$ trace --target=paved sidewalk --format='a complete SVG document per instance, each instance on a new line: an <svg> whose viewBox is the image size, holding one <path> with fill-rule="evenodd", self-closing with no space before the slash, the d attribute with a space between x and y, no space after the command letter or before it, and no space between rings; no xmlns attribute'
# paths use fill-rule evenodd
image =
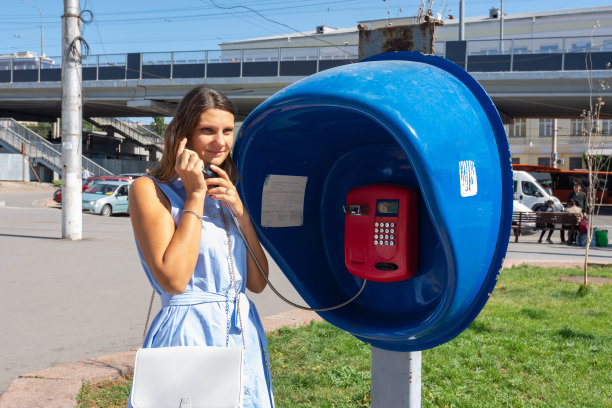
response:
<svg viewBox="0 0 612 408"><path fill-rule="evenodd" d="M0 397L0 408L74 408L76 404L76 398L84 381L95 383L126 375L133 373L136 349L112 354L53 367L21 375L13 381ZM316 313L297 309L263 318L262 322L266 333L274 331L284 326L298 327L313 321L323 321Z"/></svg>

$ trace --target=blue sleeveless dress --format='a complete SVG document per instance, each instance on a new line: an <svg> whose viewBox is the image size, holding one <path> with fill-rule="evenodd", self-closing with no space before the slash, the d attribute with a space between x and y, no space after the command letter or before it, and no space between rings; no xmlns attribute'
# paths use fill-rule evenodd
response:
<svg viewBox="0 0 612 408"><path fill-rule="evenodd" d="M155 291L160 295L162 307L152 322L142 347L162 347L191 345L214 346L242 346L236 302L239 301L246 345L243 360L243 407L270 407L274 406L265 334L255 306L245 294L246 280L246 248L228 210L222 207L220 202L206 196L204 208L201 241L198 259L193 275L184 293L177 295L170 294L161 287L150 271L136 242L137 249L145 272ZM165 185L152 177L171 203L171 212L176 228L182 215L186 193L180 180ZM228 226L238 292L237 300L229 269L227 236L221 211L224 211Z"/></svg>

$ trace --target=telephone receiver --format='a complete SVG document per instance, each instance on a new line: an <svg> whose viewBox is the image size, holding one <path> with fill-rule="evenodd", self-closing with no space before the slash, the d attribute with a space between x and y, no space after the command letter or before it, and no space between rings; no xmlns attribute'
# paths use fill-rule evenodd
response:
<svg viewBox="0 0 612 408"><path fill-rule="evenodd" d="M204 177L205 179L217 177L218 176L215 172L211 170L210 165L209 163L205 163L203 171Z"/></svg>
<svg viewBox="0 0 612 408"><path fill-rule="evenodd" d="M218 177L220 176L210 168L210 163L205 163L202 171L205 179L206 179ZM213 188L218 186L217 185L210 185L209 188Z"/></svg>

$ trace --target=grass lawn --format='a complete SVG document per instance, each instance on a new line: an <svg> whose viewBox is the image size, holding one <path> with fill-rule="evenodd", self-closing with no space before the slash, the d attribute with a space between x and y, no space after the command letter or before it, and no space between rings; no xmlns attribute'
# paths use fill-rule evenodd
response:
<svg viewBox="0 0 612 408"><path fill-rule="evenodd" d="M455 339L434 349L423 352L422 407L612 407L612 285L590 285L590 291L578 293L579 285L558 280L560 276L581 275L578 269L550 269L522 266L503 270L493 295L481 313L468 329ZM301 407L368 407L370 403L370 347L326 323L315 323L299 329L282 329L268 335L276 405L280 408ZM124 407L129 393L130 379L120 379L107 383L84 386L78 398L80 408L101 407ZM590 276L612 278L612 267L590 267Z"/></svg>

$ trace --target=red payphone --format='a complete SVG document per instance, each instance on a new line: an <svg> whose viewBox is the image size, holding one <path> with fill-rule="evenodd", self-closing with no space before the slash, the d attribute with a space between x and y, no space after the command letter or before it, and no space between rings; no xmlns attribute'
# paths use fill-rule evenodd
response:
<svg viewBox="0 0 612 408"><path fill-rule="evenodd" d="M381 282L394 282L414 277L417 269L417 238L418 215L417 208L417 193L412 189L396 185L379 184L358 187L348 192L345 207L345 265L350 273L363 279Z"/></svg>

